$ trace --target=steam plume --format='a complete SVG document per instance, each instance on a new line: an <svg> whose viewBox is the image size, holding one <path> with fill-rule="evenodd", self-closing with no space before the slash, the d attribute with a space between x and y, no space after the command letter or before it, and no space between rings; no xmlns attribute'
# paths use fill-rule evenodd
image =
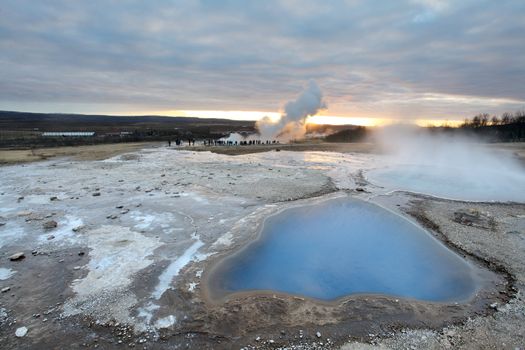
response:
<svg viewBox="0 0 525 350"><path fill-rule="evenodd" d="M515 201L522 202L525 197L525 169L514 156L483 143L479 139L458 135L459 131L448 133L435 133L427 129L399 125L381 128L373 133L373 139L388 156L383 160L389 169L384 172L380 180L384 183L400 189L404 189L456 199L502 201Z"/></svg>
<svg viewBox="0 0 525 350"><path fill-rule="evenodd" d="M310 81L305 89L295 100L287 102L284 107L284 112L278 122L272 122L270 118L266 116L257 122L257 127L262 138L265 139L278 139L282 141L287 141L291 139L304 137L305 133L305 123L308 116L315 115L319 110L327 108L323 99L322 92L318 86L314 81Z"/></svg>

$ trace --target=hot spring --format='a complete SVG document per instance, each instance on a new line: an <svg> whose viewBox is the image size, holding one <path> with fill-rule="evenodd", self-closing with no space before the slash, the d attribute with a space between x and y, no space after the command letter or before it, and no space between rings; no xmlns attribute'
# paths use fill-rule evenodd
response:
<svg viewBox="0 0 525 350"><path fill-rule="evenodd" d="M400 216L378 206L364 201L345 197L328 200L319 204L290 208L265 220L259 238L232 255L218 262L210 272L207 279L211 299L220 299L238 292L276 292L308 297L324 301L331 301L346 296L360 294L377 294L439 302L465 301L472 297L478 289L479 270L450 250L421 228Z"/></svg>
<svg viewBox="0 0 525 350"><path fill-rule="evenodd" d="M373 183L394 190L402 190L432 195L438 197L458 200L477 201L523 202L525 198L525 172L516 171L512 172L497 166L479 171L474 170L467 173L464 167L440 167L418 164L399 164L368 171L366 175L367 179Z"/></svg>
<svg viewBox="0 0 525 350"><path fill-rule="evenodd" d="M384 152L384 157L379 158L376 168L366 172L367 179L374 184L382 186L389 190L401 190L427 194L450 199L472 201L525 202L525 168L519 157L506 150L480 143L480 140L459 135L435 134L412 127L397 125L382 129L374 136Z"/></svg>

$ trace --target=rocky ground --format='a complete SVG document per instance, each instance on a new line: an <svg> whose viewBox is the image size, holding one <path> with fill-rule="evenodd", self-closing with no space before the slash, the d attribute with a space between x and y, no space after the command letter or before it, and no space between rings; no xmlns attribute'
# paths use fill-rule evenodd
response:
<svg viewBox="0 0 525 350"><path fill-rule="evenodd" d="M150 349L175 348L290 348L393 349L446 348L523 348L525 343L525 305L522 293L525 279L525 205L452 201L391 190L366 181L366 171L382 165L382 156L365 153L303 152L274 151L234 156L157 147L120 155L104 160L74 160L63 158L0 168L0 342L5 349L32 348L113 348L132 347ZM214 262L253 239L265 217L292 206L348 195L371 201L423 225L437 238L474 264L494 273L494 281L469 302L459 304L429 303L378 296L351 297L336 303L328 304L291 296L251 294L216 305L206 299L205 274Z"/></svg>

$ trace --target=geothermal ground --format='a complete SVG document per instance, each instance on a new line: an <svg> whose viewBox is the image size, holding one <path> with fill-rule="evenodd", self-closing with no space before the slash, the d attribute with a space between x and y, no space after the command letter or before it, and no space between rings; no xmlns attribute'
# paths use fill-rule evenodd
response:
<svg viewBox="0 0 525 350"><path fill-rule="evenodd" d="M234 156L155 146L101 160L78 160L63 158L0 167L0 344L3 349L92 348L108 349L133 347L143 349L191 348L228 349L318 348L355 349L523 348L525 344L525 204L519 203L523 173L501 182L516 184L510 202L468 202L461 199L461 181L455 197L449 184L441 197L440 188L432 185L408 192L391 184L377 183L366 175L391 164L386 156L370 152L368 147L359 144L355 152L324 152L312 150L302 152L276 151L273 147L264 152ZM245 293L220 302L208 300L206 273L217 261L250 242L256 237L264 219L287 208L345 196L351 196L375 203L420 225L449 248L492 276L471 300L460 303L437 303L375 295L351 296L329 303L291 295L264 293ZM523 148L512 148L516 158L522 157Z"/></svg>

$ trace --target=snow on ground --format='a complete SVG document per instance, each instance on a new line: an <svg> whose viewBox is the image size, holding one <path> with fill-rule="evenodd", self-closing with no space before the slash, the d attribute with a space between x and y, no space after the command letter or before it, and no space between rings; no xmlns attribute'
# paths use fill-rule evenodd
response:
<svg viewBox="0 0 525 350"><path fill-rule="evenodd" d="M2 167L0 191L0 247L5 255L22 249L28 255L33 250L55 253L75 247L86 251L90 263L80 267L85 273L69 283L74 295L64 305L64 315L87 314L101 321L112 319L133 324L139 329L168 327L184 316L176 313L160 317L158 302L166 291L174 287L188 268L252 235L261 219L283 208L288 200L303 198L340 189L353 189L366 185L365 178L368 173L373 184L366 186L368 193L358 193L364 198L405 188L403 182L389 183L382 178L373 176L374 172L389 165L383 156L369 154L317 152L270 152L233 156L159 148L145 150L126 156L119 156L103 161L78 162L65 159ZM200 268L190 276L184 289L192 293L197 292L202 273ZM432 184L421 191L442 196L440 188ZM57 222L57 228L47 230L42 227L49 219ZM153 276L144 283L144 273ZM11 276L2 268L0 276Z"/></svg>
<svg viewBox="0 0 525 350"><path fill-rule="evenodd" d="M13 244L18 241L25 237L25 232L24 228L17 225L11 221L0 227L0 248Z"/></svg>
<svg viewBox="0 0 525 350"><path fill-rule="evenodd" d="M16 273L16 272L9 268L6 268L0 267L0 280L6 280L8 279Z"/></svg>
<svg viewBox="0 0 525 350"><path fill-rule="evenodd" d="M55 244L63 246L66 245L74 245L79 243L79 239L73 230L83 225L82 219L75 217L71 215L65 215L63 219L58 222L58 227L51 232L53 233L47 233L41 234L38 238L40 244L43 244L51 240L51 236L55 240Z"/></svg>
<svg viewBox="0 0 525 350"><path fill-rule="evenodd" d="M87 275L81 279L73 281L72 286L78 297L83 297L93 295L105 290L115 289L128 286L134 273L141 270L151 264L153 260L149 258L153 253L154 249L160 246L161 243L155 238L145 236L137 232L132 231L128 228L112 225L104 225L96 229L86 232L88 243L88 247L91 248L89 255L90 259L89 263L86 267L89 271Z"/></svg>
<svg viewBox="0 0 525 350"><path fill-rule="evenodd" d="M319 158L306 163L302 154L283 152L284 158L280 162L275 155L263 154L259 156L231 157L205 153L157 149L138 152L136 157L118 156L104 161L78 162L65 159L3 167L0 188L0 243L5 253L22 249L30 259L32 250L43 251L47 254L58 254L65 249L84 250L89 259L87 265L74 267L83 274L69 283L75 295L64 304L64 315L87 314L102 322L112 319L133 324L142 329L146 326L165 326L176 321L177 315L157 317L158 301L166 290L173 288L183 270L189 265L201 261L225 247L230 245L246 231L243 225L275 210L274 202L307 196L330 185L330 179L318 169ZM151 284L137 294L138 278L147 268L157 275L151 279ZM201 277L202 272L193 276L192 293ZM45 224L54 220L58 227L46 229Z"/></svg>
<svg viewBox="0 0 525 350"><path fill-rule="evenodd" d="M159 299L162 295L170 286L173 280L179 273L182 268L188 264L192 260L196 259L198 250L205 244L201 240L197 238L195 241L182 255L172 262L170 264L162 273L159 277L159 281L152 294L155 299Z"/></svg>

